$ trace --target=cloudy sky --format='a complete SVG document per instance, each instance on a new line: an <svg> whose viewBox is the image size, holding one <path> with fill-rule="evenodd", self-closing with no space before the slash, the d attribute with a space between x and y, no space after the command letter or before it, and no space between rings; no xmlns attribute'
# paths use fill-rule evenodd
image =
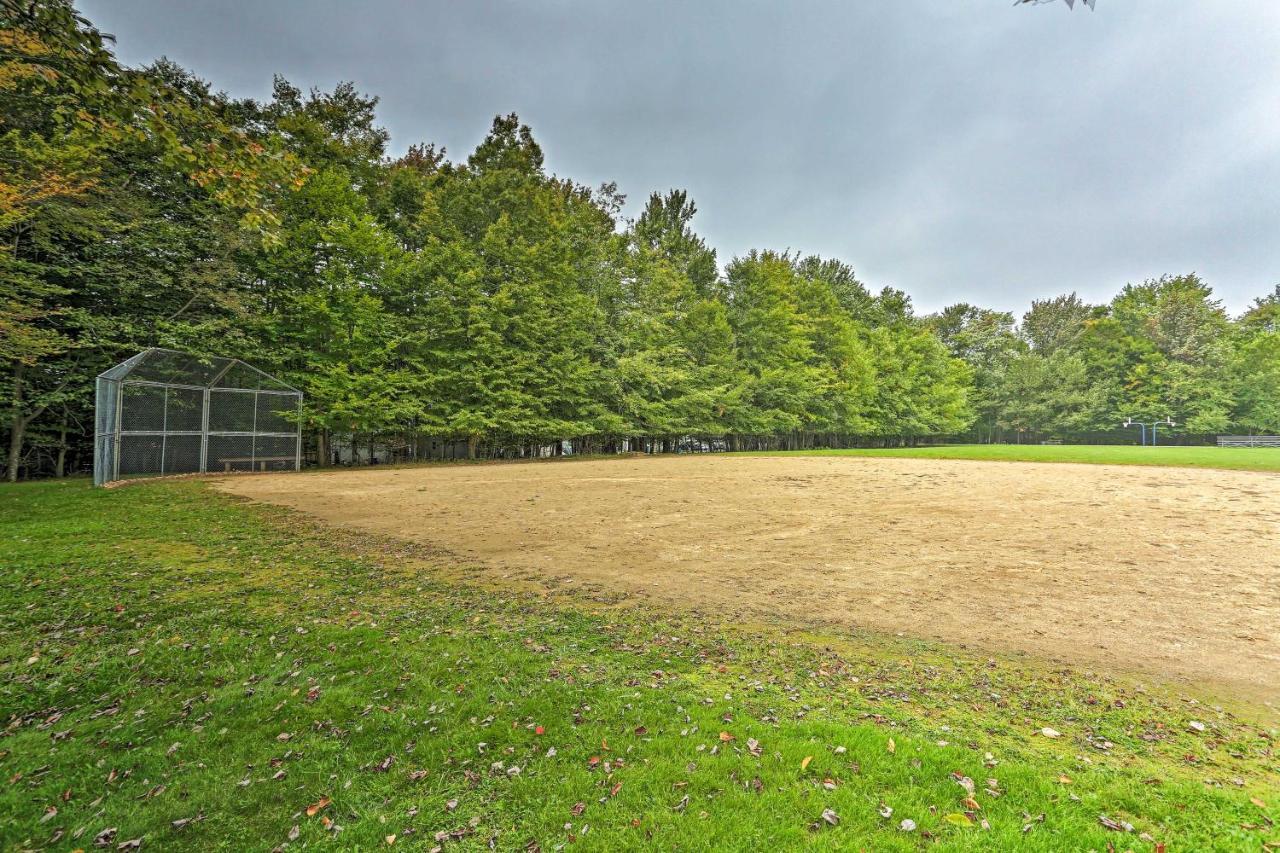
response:
<svg viewBox="0 0 1280 853"><path fill-rule="evenodd" d="M402 0L80 0L79 6L100 28L117 36L117 56L132 65L166 55L236 96L266 97L275 72L306 88L349 80L381 98L380 116L398 153L417 140L437 142L461 159L482 139L494 114L515 111L532 127L554 172L590 184L617 180L634 216L649 191L686 187L701 209L695 225L726 260L755 246L842 257L872 286L902 287L923 311L961 300L1022 312L1030 300L1072 290L1102 302L1126 282L1169 273L1199 271L1235 312L1280 281L1280 4L1269 0L1097 0L1097 11L1055 4L1012 7L1009 0L861 0L855 3L656 0L625 2Z"/></svg>

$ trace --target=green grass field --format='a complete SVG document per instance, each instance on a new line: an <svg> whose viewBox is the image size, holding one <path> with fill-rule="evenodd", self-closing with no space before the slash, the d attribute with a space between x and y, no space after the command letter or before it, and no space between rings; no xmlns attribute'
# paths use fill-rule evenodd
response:
<svg viewBox="0 0 1280 853"><path fill-rule="evenodd" d="M1210 447L1071 445L1052 446L1040 445L947 445L909 448L789 451L805 455L835 455L1003 461L1162 466L1262 471L1280 471L1280 448L1226 448ZM750 455L775 455L781 451L760 451Z"/></svg>
<svg viewBox="0 0 1280 853"><path fill-rule="evenodd" d="M326 844L331 848L556 849L982 849L1257 850L1280 841L1280 730L1259 710L1218 704L1113 678L898 638L790 632L781 627L722 625L710 618L619 607L567 594L547 598L476 585L463 567L397 545L320 530L286 513L234 501L197 482L154 483L107 491L66 481L0 487L0 711L7 723L0 749L0 848L110 849L139 838L144 849L265 849Z"/></svg>

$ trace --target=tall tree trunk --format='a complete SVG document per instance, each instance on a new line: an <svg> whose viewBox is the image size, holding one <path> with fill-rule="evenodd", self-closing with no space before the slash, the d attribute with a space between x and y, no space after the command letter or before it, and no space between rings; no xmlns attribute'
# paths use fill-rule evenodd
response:
<svg viewBox="0 0 1280 853"><path fill-rule="evenodd" d="M6 473L7 482L16 482L18 474L26 422L19 412L16 410L11 427ZM15 405L15 410L19 409Z"/></svg>
<svg viewBox="0 0 1280 853"><path fill-rule="evenodd" d="M468 459L473 460L476 458L476 453L477 447L480 437L478 434L471 434L468 438L467 447Z"/></svg>
<svg viewBox="0 0 1280 853"><path fill-rule="evenodd" d="M317 445L318 467L328 467L331 462L331 457L329 437L327 430L321 429L317 434Z"/></svg>
<svg viewBox="0 0 1280 853"><path fill-rule="evenodd" d="M6 470L6 478L8 482L16 482L18 473L25 429L29 420L23 413L23 375L24 367L19 363L14 369L12 413L10 427L10 438Z"/></svg>
<svg viewBox="0 0 1280 853"><path fill-rule="evenodd" d="M60 426L60 438L56 460L55 469L55 476L60 479L65 476L65 466L68 447L67 434L68 436L68 427L64 414L64 419Z"/></svg>

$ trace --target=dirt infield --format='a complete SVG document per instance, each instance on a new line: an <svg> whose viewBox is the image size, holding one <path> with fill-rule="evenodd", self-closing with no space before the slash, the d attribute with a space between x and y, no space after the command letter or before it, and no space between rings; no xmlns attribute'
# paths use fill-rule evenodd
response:
<svg viewBox="0 0 1280 853"><path fill-rule="evenodd" d="M436 545L509 575L538 575L747 618L764 614L936 638L994 650L1018 650L1068 661L1222 683L1261 698L1280 699L1280 475L1165 468L906 459L705 456L334 471L307 475L268 475L219 481L220 489L302 510L328 522Z"/></svg>

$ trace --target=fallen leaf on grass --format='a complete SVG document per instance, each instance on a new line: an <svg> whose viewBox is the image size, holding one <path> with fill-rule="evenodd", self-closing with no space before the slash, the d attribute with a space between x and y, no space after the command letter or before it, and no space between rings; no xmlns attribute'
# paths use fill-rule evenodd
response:
<svg viewBox="0 0 1280 853"><path fill-rule="evenodd" d="M582 814L586 807L586 803L581 801L576 803L571 809L571 814L576 817Z"/></svg>
<svg viewBox="0 0 1280 853"><path fill-rule="evenodd" d="M838 814L834 811L830 809L824 809L821 815L823 821L832 826L838 825L840 821Z"/></svg>
<svg viewBox="0 0 1280 853"><path fill-rule="evenodd" d="M735 736L725 731L721 731L719 735L720 742L729 742L735 740Z"/></svg>
<svg viewBox="0 0 1280 853"><path fill-rule="evenodd" d="M1127 832L1132 832L1134 829L1133 825L1127 822L1114 820L1103 814L1099 816L1099 823L1106 828L1114 831Z"/></svg>
<svg viewBox="0 0 1280 853"><path fill-rule="evenodd" d="M609 797L616 797L619 792L623 786L623 782L619 781L611 788L609 793Z"/></svg>
<svg viewBox="0 0 1280 853"><path fill-rule="evenodd" d="M901 821L899 829L904 832L911 832L915 830L917 826L915 822L909 818Z"/></svg>
<svg viewBox="0 0 1280 853"><path fill-rule="evenodd" d="M1048 738L1057 738L1061 736L1059 732L1049 727L1045 727L1040 730L1041 735Z"/></svg>
<svg viewBox="0 0 1280 853"><path fill-rule="evenodd" d="M972 825L972 822L968 816L962 813L948 813L944 819L948 822L958 826L968 826Z"/></svg>
<svg viewBox="0 0 1280 853"><path fill-rule="evenodd" d="M1250 800L1251 803L1261 809L1266 809L1266 805L1264 801L1257 797L1251 797Z"/></svg>
<svg viewBox="0 0 1280 853"><path fill-rule="evenodd" d="M331 804L331 799L327 796L322 796L318 801L310 805L306 809L306 814L308 817L312 817Z"/></svg>
<svg viewBox="0 0 1280 853"><path fill-rule="evenodd" d="M802 772L806 770L814 757L810 755L805 757L801 762L800 769Z"/></svg>
<svg viewBox="0 0 1280 853"><path fill-rule="evenodd" d="M896 744L893 738L889 738L886 745L886 749L888 753L892 754L896 754Z"/></svg>

